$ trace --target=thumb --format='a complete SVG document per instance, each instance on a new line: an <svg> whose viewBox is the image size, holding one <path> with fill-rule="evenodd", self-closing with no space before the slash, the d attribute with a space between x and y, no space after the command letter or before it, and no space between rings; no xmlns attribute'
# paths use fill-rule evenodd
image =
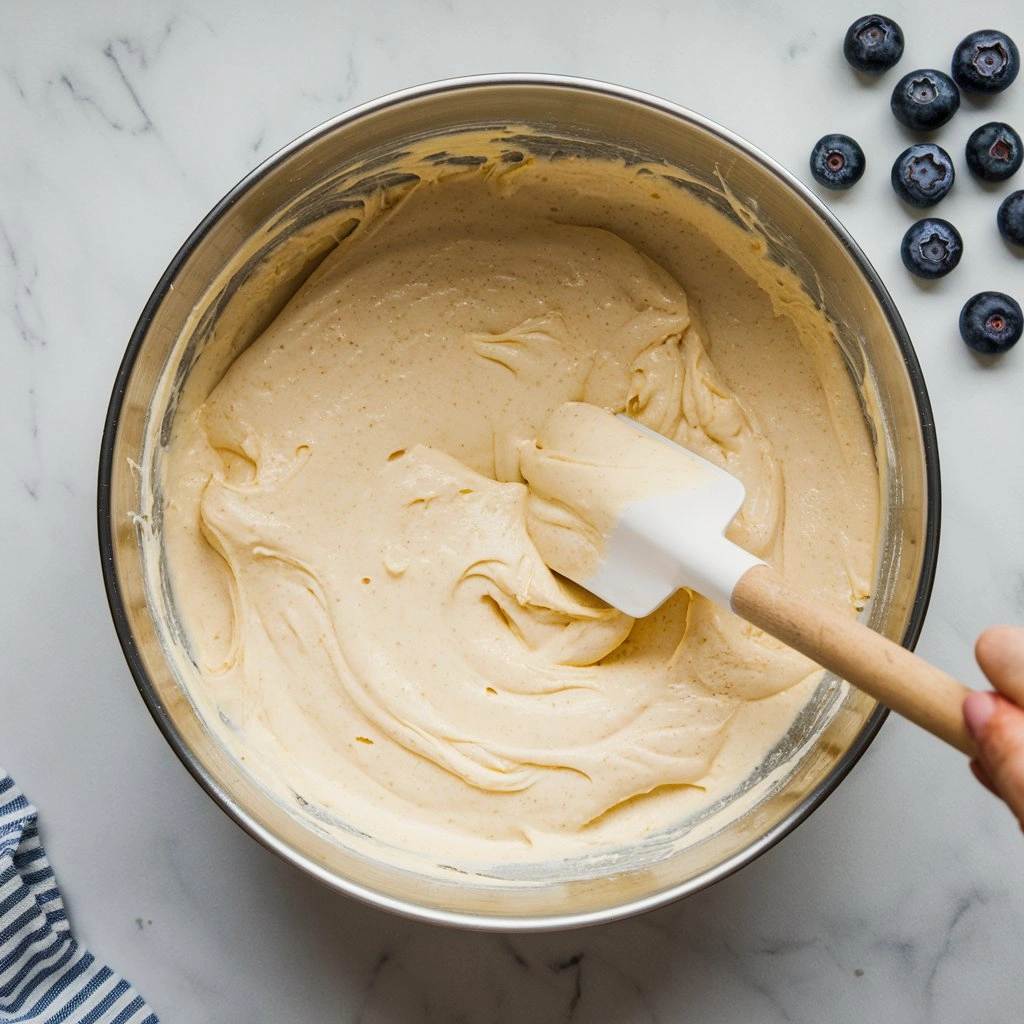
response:
<svg viewBox="0 0 1024 1024"><path fill-rule="evenodd" d="M976 743L979 766L984 776L998 795L1005 801L1024 826L1024 710L998 694L979 692L970 695L964 702L964 716L967 727Z"/></svg>

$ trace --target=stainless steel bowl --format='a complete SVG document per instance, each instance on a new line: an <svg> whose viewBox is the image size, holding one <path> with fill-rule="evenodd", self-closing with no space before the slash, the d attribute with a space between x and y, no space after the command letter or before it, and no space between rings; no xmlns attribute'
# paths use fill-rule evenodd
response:
<svg viewBox="0 0 1024 1024"><path fill-rule="evenodd" d="M160 541L160 495L153 485L154 465L168 439L182 385L208 346L220 345L226 358L245 348L344 233L355 183L402 172L402 153L410 141L483 127L523 125L578 153L657 161L684 170L709 202L721 202L723 181L734 199L755 209L774 256L793 269L837 326L848 369L877 406L873 417L885 494L882 548L870 624L885 634L912 647L921 628L933 577L939 525L939 484L936 445L925 387L909 338L881 282L850 236L816 198L772 160L717 125L679 107L636 92L583 80L538 76L498 76L449 81L403 92L348 112L303 136L251 173L215 207L181 248L158 284L128 345L110 403L100 459L98 513L103 569L113 618L129 667L158 725L185 765L228 814L266 846L332 887L381 907L435 922L486 929L539 931L605 921L658 906L707 886L755 858L803 820L840 782L878 731L885 711L859 692L826 685L783 751L723 827L705 827L700 841L647 856L556 866L505 878L456 873L447 878L422 873L342 843L264 789L216 740L186 692L188 661L164 574Z"/></svg>

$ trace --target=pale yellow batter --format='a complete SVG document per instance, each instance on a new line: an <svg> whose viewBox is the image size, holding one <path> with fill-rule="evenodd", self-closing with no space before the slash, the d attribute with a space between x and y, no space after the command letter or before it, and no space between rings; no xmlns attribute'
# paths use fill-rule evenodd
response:
<svg viewBox="0 0 1024 1024"><path fill-rule="evenodd" d="M382 841L450 861L544 859L630 841L693 814L740 783L778 740L817 682L813 666L705 599L682 592L649 618L633 622L547 569L530 537L518 454L554 407L570 400L629 414L740 476L749 497L729 536L824 598L859 609L868 597L874 564L879 487L871 445L855 389L840 364L832 327L751 232L666 181L585 161L528 159L430 171L389 208L370 212L193 412L179 418L164 468L164 538L174 595L199 671L195 696L211 724L267 785Z"/></svg>

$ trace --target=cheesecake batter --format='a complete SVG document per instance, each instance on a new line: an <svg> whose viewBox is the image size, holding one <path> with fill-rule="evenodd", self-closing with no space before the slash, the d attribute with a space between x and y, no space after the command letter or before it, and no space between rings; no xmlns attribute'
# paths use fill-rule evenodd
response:
<svg viewBox="0 0 1024 1024"><path fill-rule="evenodd" d="M520 453L553 409L570 400L624 412L741 477L748 497L728 536L853 615L870 596L879 505L878 475L860 401L837 352L834 330L791 274L769 257L760 235L669 181L611 161L492 155L480 161L437 160L434 152L394 202L365 201L357 226L211 390L183 406L163 462L164 540L169 578L196 671L194 697L212 726L267 786L359 833L445 861L545 860L627 843L690 817L740 784L778 741L819 681L813 665L700 596L682 591L654 614L635 622L548 569L531 538Z"/></svg>

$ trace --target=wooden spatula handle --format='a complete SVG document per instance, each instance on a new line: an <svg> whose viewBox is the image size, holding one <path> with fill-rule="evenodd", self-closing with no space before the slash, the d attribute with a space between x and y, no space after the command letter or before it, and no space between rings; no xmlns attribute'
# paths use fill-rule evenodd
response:
<svg viewBox="0 0 1024 1024"><path fill-rule="evenodd" d="M822 605L789 584L769 566L760 565L746 571L734 588L731 607L737 614L854 685L898 713L972 757L976 749L963 721L962 701L972 691L952 677L849 616Z"/></svg>

